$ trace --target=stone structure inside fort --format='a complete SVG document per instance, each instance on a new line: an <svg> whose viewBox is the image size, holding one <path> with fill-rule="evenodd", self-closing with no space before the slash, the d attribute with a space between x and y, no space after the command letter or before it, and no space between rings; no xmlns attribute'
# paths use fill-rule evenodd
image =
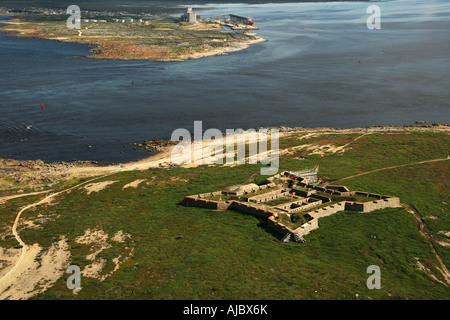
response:
<svg viewBox="0 0 450 320"><path fill-rule="evenodd" d="M396 197L358 191L350 191L346 186L331 186L323 187L317 186L318 180L317 172L319 167L312 169L295 172L291 171L286 171L266 179L266 184L260 185L252 184L230 187L225 190L194 195L186 196L182 202L183 206L192 206L217 210L236 210L252 214L267 219L268 227L283 235L283 241L305 242L304 237L312 231L319 228L319 219L346 210L362 212L370 212L375 210L400 206L400 199Z"/></svg>

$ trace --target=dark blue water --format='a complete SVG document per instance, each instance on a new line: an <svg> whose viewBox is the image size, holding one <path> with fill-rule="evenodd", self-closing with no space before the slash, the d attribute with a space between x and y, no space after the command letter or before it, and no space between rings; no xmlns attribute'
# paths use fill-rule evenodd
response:
<svg viewBox="0 0 450 320"><path fill-rule="evenodd" d="M229 55L182 62L112 61L67 58L73 56L82 57L89 54L89 46L47 40L0 37L0 155L12 155L20 159L69 160L73 158L114 162L130 161L149 155L125 146L130 142L148 139L169 138L176 128L192 129L194 120L203 120L203 128L233 129L266 126L342 127L413 124L415 120L450 122L450 54L450 6L448 1L416 1L376 2L382 9L382 30L368 30L366 24L368 3L322 3L243 5L222 5L201 13L204 17L229 13L252 15L259 29L257 33L269 41ZM24 125L33 125L28 131ZM46 106L42 112L41 102Z"/></svg>

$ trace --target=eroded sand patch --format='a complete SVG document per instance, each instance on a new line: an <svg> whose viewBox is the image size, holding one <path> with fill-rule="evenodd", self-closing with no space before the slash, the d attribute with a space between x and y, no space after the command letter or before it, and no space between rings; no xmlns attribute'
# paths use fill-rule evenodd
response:
<svg viewBox="0 0 450 320"><path fill-rule="evenodd" d="M430 269L424 266L420 261L419 257L415 257L417 264L417 266L418 268L429 276L436 281L444 285L446 285L445 283L440 280L432 273Z"/></svg>
<svg viewBox="0 0 450 320"><path fill-rule="evenodd" d="M122 190L126 189L127 188L136 188L143 182L147 180L145 179L140 179L136 180L123 186Z"/></svg>
<svg viewBox="0 0 450 320"><path fill-rule="evenodd" d="M54 213L50 214L46 214L46 215L39 214L39 215L35 217L31 217L27 220L24 220L24 219L20 221L19 230L20 228L19 232L26 229L43 229L43 225L53 220L57 217L59 217ZM29 210L32 210L36 208L33 208Z"/></svg>
<svg viewBox="0 0 450 320"><path fill-rule="evenodd" d="M115 233L113 237L109 238L108 234L100 229L87 229L84 235L75 239L76 243L82 244L91 245L91 253L85 257L92 262L84 268L81 273L83 277L94 278L103 281L110 276L120 268L120 266L132 256L134 252L134 248L124 247L124 253L110 260L115 264L113 270L106 274L102 274L103 271L108 262L106 259L98 256L102 251L112 247L110 241L122 243L131 238L130 234L125 233L121 230Z"/></svg>
<svg viewBox="0 0 450 320"><path fill-rule="evenodd" d="M125 242L126 239L131 238L131 235L127 233L123 233L123 232L124 231L120 230L110 239L116 242L121 242L121 243Z"/></svg>
<svg viewBox="0 0 450 320"><path fill-rule="evenodd" d="M312 155L316 154L322 156L322 157L328 154L341 154L350 149L351 149L350 144L354 143L354 142L371 133L367 132L355 138L349 142L344 145L340 146L335 145L330 143L328 144L321 144L314 143L306 144L285 149L281 151L281 155L292 155L295 151L304 149ZM333 134L336 132L316 132L314 133L309 133L305 134L297 139L302 140L309 138L320 137L329 134Z"/></svg>
<svg viewBox="0 0 450 320"><path fill-rule="evenodd" d="M446 247L450 247L450 243L448 242L443 241L439 240L435 240L435 242L442 246Z"/></svg>
<svg viewBox="0 0 450 320"><path fill-rule="evenodd" d="M100 230L92 229L86 229L84 235L80 236L75 239L76 242L80 244L88 244L101 243L105 242L108 238L108 236L103 230L99 229Z"/></svg>
<svg viewBox="0 0 450 320"><path fill-rule="evenodd" d="M0 283L0 300L11 299L16 300L27 299L39 293L43 292L53 285L57 280L63 276L65 271L69 265L70 259L70 252L67 240L63 237L59 242L53 243L47 251L43 251L40 245L36 243L28 247L23 262L19 265L14 274L2 279ZM10 262L15 258L11 258Z"/></svg>
<svg viewBox="0 0 450 320"><path fill-rule="evenodd" d="M437 233L445 235L446 237L450 237L450 231L440 231Z"/></svg>
<svg viewBox="0 0 450 320"><path fill-rule="evenodd" d="M88 195L92 193L93 192L98 192L115 183L118 182L117 180L115 181L105 181L94 183L87 184L84 188L86 190Z"/></svg>
<svg viewBox="0 0 450 320"><path fill-rule="evenodd" d="M447 247L450 247L450 242L444 240L444 241L434 239L439 245ZM450 237L450 231L439 231L438 234L441 234L447 237Z"/></svg>
<svg viewBox="0 0 450 320"><path fill-rule="evenodd" d="M0 279L9 272L11 268L15 265L19 258L21 250L19 249L12 248L8 249L0 247Z"/></svg>
<svg viewBox="0 0 450 320"><path fill-rule="evenodd" d="M189 179L187 178L183 178L176 176L177 177L172 177L171 176L170 181L176 181L185 182L189 182Z"/></svg>
<svg viewBox="0 0 450 320"><path fill-rule="evenodd" d="M107 262L104 258L100 258L96 260L95 260L90 264L85 267L82 272L82 275L86 277L99 279L101 277L100 274Z"/></svg>
<svg viewBox="0 0 450 320"><path fill-rule="evenodd" d="M322 156L322 157L328 154L332 154L343 153L347 150L347 145L343 146L338 146L331 144L329 144L319 145L311 143L313 144L306 144L280 150L280 156L285 156L290 155L297 151L302 150L306 150L310 155L314 155L316 154Z"/></svg>
<svg viewBox="0 0 450 320"><path fill-rule="evenodd" d="M103 230L87 229L84 235L76 238L75 241L80 244L84 244L91 245L91 249L92 253L86 256L87 259L94 262L98 254L104 250L109 248L112 246L107 242L108 236Z"/></svg>

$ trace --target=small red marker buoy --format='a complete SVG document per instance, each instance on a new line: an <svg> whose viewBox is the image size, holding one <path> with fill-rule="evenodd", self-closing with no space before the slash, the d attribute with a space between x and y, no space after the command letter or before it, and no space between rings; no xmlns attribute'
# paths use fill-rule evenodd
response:
<svg viewBox="0 0 450 320"><path fill-rule="evenodd" d="M44 108L44 104L42 102L41 107L42 111Z"/></svg>

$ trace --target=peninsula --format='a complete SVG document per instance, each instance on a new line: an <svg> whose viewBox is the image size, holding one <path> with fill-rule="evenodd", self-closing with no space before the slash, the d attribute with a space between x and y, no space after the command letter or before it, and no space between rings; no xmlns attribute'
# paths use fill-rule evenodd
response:
<svg viewBox="0 0 450 320"><path fill-rule="evenodd" d="M0 12L0 14L7 14L12 17L0 30L7 31L7 35L22 38L34 38L55 40L65 42L73 42L93 45L92 54L85 57L97 59L138 60L167 61L180 61L224 54L245 49L252 44L267 41L248 30L257 29L250 27L242 32L225 32L221 30L230 25L223 20L197 20L194 24L175 17L166 16L159 16L144 20L131 18L123 19L81 19L81 29L69 29L66 22L69 16L65 14L59 14L52 18L40 13L32 15L14 12ZM239 24L236 24L236 29L240 30Z"/></svg>

